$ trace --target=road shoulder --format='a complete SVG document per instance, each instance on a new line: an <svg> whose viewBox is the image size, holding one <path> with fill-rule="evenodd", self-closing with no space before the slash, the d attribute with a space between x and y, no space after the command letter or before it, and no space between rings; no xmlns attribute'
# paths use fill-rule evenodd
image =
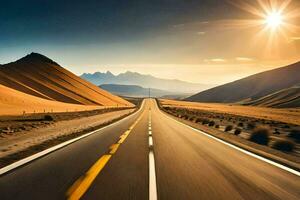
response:
<svg viewBox="0 0 300 200"><path fill-rule="evenodd" d="M179 118L169 114L161 110L164 114L168 116L177 121L187 125L191 127L209 134L219 139L246 150L250 152L258 155L270 160L288 167L293 169L297 171L300 171L300 162L299 158L291 155L286 154L264 146L256 144L241 138L237 138L237 137L233 135L227 134L219 130L216 130L212 128L207 127L203 125Z"/></svg>
<svg viewBox="0 0 300 200"><path fill-rule="evenodd" d="M122 119L136 112L138 109L126 109L102 114L93 116L54 123L46 127L39 128L34 130L29 133L7 139L1 141L1 149L5 149L0 152L0 167L3 167L22 159L51 147L80 136L87 133L98 129L106 126Z"/></svg>

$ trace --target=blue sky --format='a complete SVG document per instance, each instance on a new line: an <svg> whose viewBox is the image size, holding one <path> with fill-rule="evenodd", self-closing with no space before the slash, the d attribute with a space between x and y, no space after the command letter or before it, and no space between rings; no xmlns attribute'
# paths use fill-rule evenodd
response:
<svg viewBox="0 0 300 200"><path fill-rule="evenodd" d="M300 35L298 30L287 37L296 39L280 43L284 51L266 55L262 50L265 44L261 42L254 43L254 35L260 30L254 29L235 28L234 20L257 19L253 15L225 0L135 0L80 1L36 0L13 0L1 2L0 13L0 63L5 63L13 61L31 52L42 53L77 74L85 72L104 71L109 70L118 73L129 70L148 73L158 76L188 80L194 82L200 82L219 83L228 81L261 71L296 61L300 59L299 50L299 43L297 39ZM290 7L297 7L300 5L294 3ZM211 79L212 75L220 77ZM232 25L228 28L228 23Z"/></svg>

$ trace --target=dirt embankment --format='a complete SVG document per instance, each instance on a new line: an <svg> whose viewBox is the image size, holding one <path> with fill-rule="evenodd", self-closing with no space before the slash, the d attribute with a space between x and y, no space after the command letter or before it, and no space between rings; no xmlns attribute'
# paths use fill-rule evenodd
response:
<svg viewBox="0 0 300 200"><path fill-rule="evenodd" d="M94 111L71 113L62 113L52 116L53 119L49 121L40 119L39 116L29 117L31 121L26 121L17 122L9 118L5 120L2 116L0 119L0 125L4 123L9 124L16 127L18 122L23 127L27 128L20 129L16 132L11 132L7 131L0 134L0 167L2 167L13 162L55 145L67 140L78 136L90 131L92 131L102 127L129 115L137 110L137 109L127 109L104 112L102 110ZM103 113L96 113L101 112Z"/></svg>
<svg viewBox="0 0 300 200"><path fill-rule="evenodd" d="M271 120L296 125L300 125L300 108L286 109L281 109L261 107L251 106L244 106L227 104L213 103L202 103L182 101L170 100L162 99L160 101L162 105L172 107L191 109L195 109L203 111L207 111L216 113L225 114L229 114L260 119L265 120Z"/></svg>

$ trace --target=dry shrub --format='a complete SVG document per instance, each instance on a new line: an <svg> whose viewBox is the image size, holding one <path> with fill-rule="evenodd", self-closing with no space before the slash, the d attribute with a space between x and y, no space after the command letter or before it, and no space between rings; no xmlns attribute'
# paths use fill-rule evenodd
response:
<svg viewBox="0 0 300 200"><path fill-rule="evenodd" d="M210 121L207 119L203 119L202 123L203 125L208 124L209 124Z"/></svg>
<svg viewBox="0 0 300 200"><path fill-rule="evenodd" d="M210 121L208 125L210 126L214 126L215 124L215 122L214 121Z"/></svg>
<svg viewBox="0 0 300 200"><path fill-rule="evenodd" d="M189 121L194 121L195 117L191 116L190 118L189 116Z"/></svg>
<svg viewBox="0 0 300 200"><path fill-rule="evenodd" d="M299 143L300 141L300 130L292 130L288 135L288 137L292 138L294 140Z"/></svg>
<svg viewBox="0 0 300 200"><path fill-rule="evenodd" d="M241 134L242 130L240 128L236 128L234 132L235 135L237 135Z"/></svg>
<svg viewBox="0 0 300 200"><path fill-rule="evenodd" d="M52 116L50 115L45 115L44 118L45 121L53 121L54 120Z"/></svg>
<svg viewBox="0 0 300 200"><path fill-rule="evenodd" d="M239 123L238 124L239 127L243 127L245 125L241 122Z"/></svg>
<svg viewBox="0 0 300 200"><path fill-rule="evenodd" d="M260 128L256 128L251 134L249 140L258 144L264 145L268 145L270 138L269 139L270 131L268 128L264 127L258 127Z"/></svg>
<svg viewBox="0 0 300 200"><path fill-rule="evenodd" d="M233 128L233 126L231 125L227 125L225 128L225 132L231 131Z"/></svg>
<svg viewBox="0 0 300 200"><path fill-rule="evenodd" d="M198 118L194 121L197 123L201 122L203 120L200 118Z"/></svg>
<svg viewBox="0 0 300 200"><path fill-rule="evenodd" d="M296 145L292 142L288 140L279 140L275 142L272 146L272 148L282 151L287 152L292 152L294 150L295 146Z"/></svg>
<svg viewBox="0 0 300 200"><path fill-rule="evenodd" d="M274 134L280 135L280 133L278 129L275 129L273 133Z"/></svg>
<svg viewBox="0 0 300 200"><path fill-rule="evenodd" d="M256 126L256 124L252 122L251 122L247 124L247 127L249 130L253 130Z"/></svg>

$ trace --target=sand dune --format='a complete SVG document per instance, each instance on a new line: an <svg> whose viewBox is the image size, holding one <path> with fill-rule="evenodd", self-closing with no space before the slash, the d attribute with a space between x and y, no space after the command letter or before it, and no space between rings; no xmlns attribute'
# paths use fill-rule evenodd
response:
<svg viewBox="0 0 300 200"><path fill-rule="evenodd" d="M89 110L100 109L104 108L104 106L92 106L73 104L66 103L50 100L44 99L15 90L2 85L0 85L0 115L20 115L24 113L22 112L28 113L32 113L37 112L35 113L50 112L64 112Z"/></svg>
<svg viewBox="0 0 300 200"><path fill-rule="evenodd" d="M67 103L85 105L119 106L132 106L132 104L121 98L111 94L84 80L63 68L53 61L43 55L32 53L31 54L15 62L14 62L0 66L0 84L18 91L44 99Z"/></svg>

